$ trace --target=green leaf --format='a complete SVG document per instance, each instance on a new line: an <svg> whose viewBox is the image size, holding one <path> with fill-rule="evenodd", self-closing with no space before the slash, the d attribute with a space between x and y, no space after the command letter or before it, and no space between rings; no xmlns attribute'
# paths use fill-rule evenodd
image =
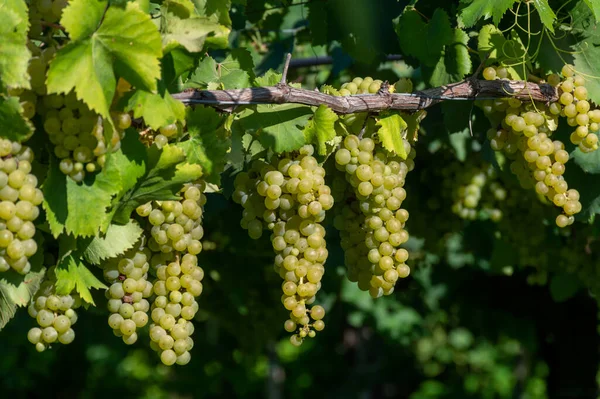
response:
<svg viewBox="0 0 600 399"><path fill-rule="evenodd" d="M184 120L185 116L185 107L182 102L175 100L160 82L158 94L139 89L134 91L128 96L124 97L123 102L125 102L124 111L133 111L135 118L143 118L146 124L150 126L152 129L157 130L163 126Z"/></svg>
<svg viewBox="0 0 600 399"><path fill-rule="evenodd" d="M28 138L33 132L33 127L31 123L21 115L22 108L18 97L5 97L0 94L0 125L2 128L2 136L14 141L22 141Z"/></svg>
<svg viewBox="0 0 600 399"><path fill-rule="evenodd" d="M573 46L575 51L573 64L577 73L586 76L590 76L593 78L586 79L586 86L590 99L597 104L600 104L600 79L596 78L598 75L598 65L600 65L600 46L586 42L583 42Z"/></svg>
<svg viewBox="0 0 600 399"><path fill-rule="evenodd" d="M173 14L164 12L164 24L162 28L162 40L163 50L165 53L179 46L180 45L190 52L198 52L202 51L206 39L208 35L218 32L222 29L221 25L211 21L207 18L199 17L187 18L183 19Z"/></svg>
<svg viewBox="0 0 600 399"><path fill-rule="evenodd" d="M145 150L142 144L137 140L138 136L134 129L129 129L122 143L121 149L113 153L108 154L104 168L96 176L89 175L79 184L70 179L59 170L57 160L52 157L48 176L42 188L44 195L43 206L46 212L51 233L56 237L64 231L75 236L95 236L100 231L106 231L110 222L112 213L106 211L112 204L115 194L117 200L128 190L135 186L138 180L145 172ZM128 219L122 222L127 223Z"/></svg>
<svg viewBox="0 0 600 399"><path fill-rule="evenodd" d="M504 54L504 48L506 40L501 30L493 25L489 24L482 27L479 32L478 39L478 51L481 60L487 58L486 65L502 62L506 58Z"/></svg>
<svg viewBox="0 0 600 399"><path fill-rule="evenodd" d="M103 236L96 236L84 243L85 248L82 253L86 261L97 265L106 259L115 257L122 254L132 247L139 239L143 231L137 222L130 220L126 225L119 225L111 224Z"/></svg>
<svg viewBox="0 0 600 399"><path fill-rule="evenodd" d="M399 114L392 114L388 116L379 118L378 117L377 124L380 128L378 131L378 136L384 148L391 152L396 154L405 160L407 156L402 135L403 131L409 126Z"/></svg>
<svg viewBox="0 0 600 399"><path fill-rule="evenodd" d="M202 176L202 167L185 163L186 157L184 151L177 146L167 145L160 150L155 147L151 147L146 160L146 174L138 180L135 186L121 198L116 207L113 221L117 223L127 223L133 210L138 206L152 200L172 200L179 199L178 193L184 184L194 181Z"/></svg>
<svg viewBox="0 0 600 399"><path fill-rule="evenodd" d="M553 25L556 20L556 15L550 7L547 0L533 0L534 5L539 15L541 20L544 25L550 32L554 33L554 29Z"/></svg>
<svg viewBox="0 0 600 399"><path fill-rule="evenodd" d="M443 85L460 80L471 71L472 64L468 49L468 45L469 37L462 29L455 29L451 37L452 42L446 45L443 51L443 55L438 61L430 75L429 82L434 87Z"/></svg>
<svg viewBox="0 0 600 399"><path fill-rule="evenodd" d="M90 288L105 289L108 287L95 277L92 273L80 260L76 260L74 256L70 255L62 260L57 266L55 272L57 280L55 285L57 294L62 295L70 294L74 289L84 301L95 306L95 304L91 295Z"/></svg>
<svg viewBox="0 0 600 399"><path fill-rule="evenodd" d="M308 5L308 21L310 29L311 44L314 46L321 45L326 45L328 42L328 15L327 4L324 2L310 2Z"/></svg>
<svg viewBox="0 0 600 399"><path fill-rule="evenodd" d="M229 41L229 35L231 31L232 23L230 16L231 0L193 0L195 7L196 14L201 17L205 17L214 22L220 25L218 30L214 32L206 38L206 44L214 48L227 48Z"/></svg>
<svg viewBox="0 0 600 399"><path fill-rule="evenodd" d="M573 158L575 163L586 173L595 174L600 174L600 151L596 151L589 153L584 153L578 148L571 153L571 158Z"/></svg>
<svg viewBox="0 0 600 399"><path fill-rule="evenodd" d="M395 28L402 51L406 54L416 58L427 66L434 66L440 58L444 45L451 43L454 34L447 13L441 9L436 9L429 22L425 23L422 19L421 15L413 8L407 7L398 19L394 20Z"/></svg>
<svg viewBox="0 0 600 399"><path fill-rule="evenodd" d="M305 127L312 113L311 109L306 106L294 104L285 104L281 105L259 105L254 109L248 109L244 117L240 120L245 129L258 135L259 141L267 148L271 148L277 153L286 152L296 150L303 146L306 142L302 129Z"/></svg>
<svg viewBox="0 0 600 399"><path fill-rule="evenodd" d="M231 143L227 130L224 125L224 118L213 108L196 107L187 113L186 124L189 135L189 139L178 144L185 151L188 163L201 165L206 181L218 184L220 180L220 174L223 170L227 159L226 155Z"/></svg>
<svg viewBox="0 0 600 399"><path fill-rule="evenodd" d="M0 43L0 92L5 88L30 88L28 69L28 64L31 57L31 53L27 47L27 34L29 23L27 5L24 0L0 0Z"/></svg>
<svg viewBox="0 0 600 399"><path fill-rule="evenodd" d="M17 307L23 307L28 305L35 294L38 290L45 274L45 269L29 273L24 276L19 276L15 278L7 278L4 275L0 282L0 332L16 313Z"/></svg>
<svg viewBox="0 0 600 399"><path fill-rule="evenodd" d="M494 24L498 25L505 12L510 9L517 0L472 0L468 6L461 10L460 16L465 27L471 27L476 24L478 20L492 18ZM462 0L461 3L467 3L467 1Z"/></svg>
<svg viewBox="0 0 600 399"><path fill-rule="evenodd" d="M282 74L272 70L268 70L264 75L255 79L255 86L265 87L266 86L274 86L280 82L282 75Z"/></svg>
<svg viewBox="0 0 600 399"><path fill-rule="evenodd" d="M557 302L563 302L574 296L582 287L581 282L577 277L572 274L563 273L553 276L550 282L549 287L552 298Z"/></svg>
<svg viewBox="0 0 600 399"><path fill-rule="evenodd" d="M317 151L319 155L327 155L327 142L333 140L336 136L334 125L338 118L337 114L325 105L320 105L315 112L313 118L307 125L304 131L304 135L307 143L314 143L317 147Z"/></svg>
<svg viewBox="0 0 600 399"><path fill-rule="evenodd" d="M592 11L596 20L596 21L600 21L600 0L584 0L585 3Z"/></svg>
<svg viewBox="0 0 600 399"><path fill-rule="evenodd" d="M89 107L110 120L109 110L116 88L116 79L115 70L135 87L151 91L156 91L156 79L160 78L160 70L159 59L162 55L160 35L149 15L140 10L138 4L130 1L125 8L111 6L104 12L108 2L95 0L72 0L63 12L61 23L69 34L72 41L58 51L48 70L47 85L49 93L69 93L74 88L78 98L86 103Z"/></svg>
<svg viewBox="0 0 600 399"><path fill-rule="evenodd" d="M237 50L230 54L222 63L217 63L213 58L209 57L204 58L190 78L184 87L207 89L211 83L216 84L219 88L228 89L245 88L251 86L250 82L254 79L254 74L251 72L254 66L249 53L245 50Z"/></svg>

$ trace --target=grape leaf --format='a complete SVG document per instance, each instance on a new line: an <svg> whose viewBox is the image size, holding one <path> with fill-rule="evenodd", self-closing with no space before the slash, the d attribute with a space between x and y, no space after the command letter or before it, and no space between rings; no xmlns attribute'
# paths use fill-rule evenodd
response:
<svg viewBox="0 0 600 399"><path fill-rule="evenodd" d="M584 0L585 3L592 11L596 20L596 21L600 21L600 0Z"/></svg>
<svg viewBox="0 0 600 399"><path fill-rule="evenodd" d="M166 125L181 121L185 118L185 107L182 102L175 100L161 83L158 84L158 92L154 93L139 89L129 93L123 98L124 108L125 112L133 111L135 118L143 118L145 123L155 130Z"/></svg>
<svg viewBox="0 0 600 399"><path fill-rule="evenodd" d="M91 295L90 288L103 289L109 288L99 280L92 273L81 261L76 259L73 255L67 255L57 266L55 272L57 280L55 285L57 294L62 295L67 295L75 290L84 301L95 306L95 304Z"/></svg>
<svg viewBox="0 0 600 399"><path fill-rule="evenodd" d="M281 105L259 105L252 109L248 109L240 121L246 130L253 132L258 135L259 141L267 148L271 148L277 153L292 151L300 148L306 143L304 135L301 129L305 127L312 113L311 109L306 106L294 104L285 104Z"/></svg>
<svg viewBox="0 0 600 399"><path fill-rule="evenodd" d="M248 52L244 49L245 53L240 50L233 55L229 55L223 62L217 63L212 57L207 57L203 59L184 87L207 89L211 83L216 84L218 88L228 89L245 88L251 86L250 82L254 79L254 74L247 71L252 71L253 67L253 63Z"/></svg>
<svg viewBox="0 0 600 399"><path fill-rule="evenodd" d="M223 170L226 162L226 154L230 147L231 142L228 129L224 123L226 119L219 115L214 108L204 107L197 107L187 113L186 124L189 135L189 139L178 144L185 152L189 163L202 165L203 174L206 180L213 183L218 184L220 179L220 174Z"/></svg>
<svg viewBox="0 0 600 399"><path fill-rule="evenodd" d="M397 114L392 114L387 116L379 118L378 119L376 124L380 127L377 134L384 148L391 152L396 154L405 160L407 156L402 137L402 133L408 126L407 124L401 116Z"/></svg>
<svg viewBox="0 0 600 399"><path fill-rule="evenodd" d="M589 153L584 153L577 148L571 153L571 157L574 161L585 173L594 174L600 174L600 151L596 151Z"/></svg>
<svg viewBox="0 0 600 399"><path fill-rule="evenodd" d="M322 45L326 45L328 41L328 12L326 2L310 2L308 5L308 19L310 31L311 43L313 46Z"/></svg>
<svg viewBox="0 0 600 399"><path fill-rule="evenodd" d="M312 143L316 145L318 155L327 155L327 148L326 143L334 139L336 136L334 125L338 118L337 114L325 105L320 105L315 112L313 117L304 130L304 135L307 143Z"/></svg>
<svg viewBox="0 0 600 399"><path fill-rule="evenodd" d="M160 35L149 15L140 10L136 2L128 2L126 8L112 6L107 8L107 2L95 0L72 0L63 12L61 23L69 34L72 41L58 51L48 70L47 85L49 93L67 93L74 89L78 98L110 121L109 110L116 88L115 70L135 87L151 91L156 91L156 79L160 78L160 70L159 59L162 55Z"/></svg>
<svg viewBox="0 0 600 399"><path fill-rule="evenodd" d="M469 37L462 29L454 29L452 36L453 41L444 47L443 54L439 59L433 70L429 74L429 83L433 86L441 86L449 83L458 81L471 71L472 63L468 51L468 45Z"/></svg>
<svg viewBox="0 0 600 399"><path fill-rule="evenodd" d="M503 51L506 40L500 29L493 25L489 24L482 27L479 32L478 39L478 50L480 59L485 59L486 55L487 57L486 65L488 65L501 62L506 58Z"/></svg>
<svg viewBox="0 0 600 399"><path fill-rule="evenodd" d="M563 273L553 276L549 284L549 288L551 295L555 302L563 302L574 296L582 287L581 281L575 276L572 274Z"/></svg>
<svg viewBox="0 0 600 399"><path fill-rule="evenodd" d="M202 168L198 165L189 164L185 162L186 158L184 151L177 146L167 145L160 150L155 147L150 148L145 158L146 172L137 182L135 186L121 198L115 206L116 210L112 221L118 223L127 223L133 210L138 206L152 200L172 200L179 199L177 194L184 184L196 180L202 176Z"/></svg>
<svg viewBox="0 0 600 399"><path fill-rule="evenodd" d="M111 205L115 195L117 200L137 183L137 179L145 172L144 161L140 152L144 153L142 143L135 143L137 136L132 128L123 141L121 149L108 155L104 168L95 176L87 175L83 182L78 184L61 172L58 167L58 161L52 157L47 179L42 188L44 195L43 207L46 211L50 230L55 237L64 231L75 236L94 236L100 231L105 231L110 223L111 215L107 210Z"/></svg>
<svg viewBox="0 0 600 399"><path fill-rule="evenodd" d="M0 90L7 88L30 88L28 69L28 64L31 57L31 53L27 47L28 15L27 5L24 0L0 0L0 36Z"/></svg>
<svg viewBox="0 0 600 399"><path fill-rule="evenodd" d="M593 77L586 80L586 87L588 90L588 94L590 99L597 104L600 104L600 79L595 78L598 74L597 66L600 64L600 45L585 42L583 43L579 43L573 47L575 51L574 56L573 64L577 73Z"/></svg>
<svg viewBox="0 0 600 399"><path fill-rule="evenodd" d="M394 21L395 29L402 51L406 54L416 58L424 64L428 66L433 66L437 63L441 56L444 45L451 43L454 36L448 16L445 11L439 8L435 10L429 22L425 23L419 13L413 8L407 7L403 13Z"/></svg>
<svg viewBox="0 0 600 399"><path fill-rule="evenodd" d="M162 28L162 38L163 52L166 53L180 45L190 52L198 52L202 51L207 36L224 28L220 25L211 21L207 18L199 17L195 17L182 19L172 13L164 12L164 20Z"/></svg>
<svg viewBox="0 0 600 399"><path fill-rule="evenodd" d="M554 33L554 29L553 25L556 20L556 15L550 7L547 0L533 0L534 6L538 12L540 18L545 27L551 32Z"/></svg>
<svg viewBox="0 0 600 399"><path fill-rule="evenodd" d="M188 18L195 13L195 7L194 3L190 0L167 0L162 3L163 10L167 11L176 15L182 18Z"/></svg>
<svg viewBox="0 0 600 399"><path fill-rule="evenodd" d="M140 237L143 231L137 222L130 220L127 224L121 225L111 224L103 236L98 236L84 240L81 246L83 255L86 261L96 265L100 264L103 260L121 255L129 249L133 247Z"/></svg>
<svg viewBox="0 0 600 399"><path fill-rule="evenodd" d="M265 87L266 86L273 86L279 83L281 79L282 75L282 74L272 70L268 70L264 75L256 78L255 81L255 86Z"/></svg>
<svg viewBox="0 0 600 399"><path fill-rule="evenodd" d="M198 16L205 17L214 22L220 25L219 29L214 32L206 38L206 44L215 48L224 48L228 46L232 23L229 13L231 6L231 0L192 0L195 6L195 10Z"/></svg>
<svg viewBox="0 0 600 399"><path fill-rule="evenodd" d="M0 281L0 332L16 313L17 307L27 306L30 302L32 298L38 290L45 274L45 269L29 273L24 276L12 279L2 278Z"/></svg>
<svg viewBox="0 0 600 399"><path fill-rule="evenodd" d="M21 115L22 108L18 97L4 97L4 95L0 95L0 126L2 126L2 136L11 140L18 141L22 141L28 138L33 132L33 127L31 123Z"/></svg>
<svg viewBox="0 0 600 399"><path fill-rule="evenodd" d="M505 12L510 9L517 0L496 0L492 1L486 0L472 0L469 5L460 11L460 17L465 27L471 27L476 24L479 19L487 19L491 17L495 25L498 25ZM461 3L467 3L467 1L462 0Z"/></svg>

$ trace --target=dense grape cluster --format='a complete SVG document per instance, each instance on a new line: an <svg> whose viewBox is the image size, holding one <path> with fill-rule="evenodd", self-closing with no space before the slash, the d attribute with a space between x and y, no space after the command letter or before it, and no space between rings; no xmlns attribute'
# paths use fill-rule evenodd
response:
<svg viewBox="0 0 600 399"><path fill-rule="evenodd" d="M29 14L30 28L28 34L31 39L39 39L45 28L49 29L58 30L58 27L51 25L58 23L61 17L63 9L67 6L69 0L34 0L29 3Z"/></svg>
<svg viewBox="0 0 600 399"><path fill-rule="evenodd" d="M0 138L0 273L12 269L22 274L27 274L31 268L29 258L35 254L38 248L34 238L37 229L33 223L39 214L39 207L43 200L43 193L37 188L38 182L36 176L31 173L33 157L33 153L30 148L19 143Z"/></svg>
<svg viewBox="0 0 600 399"><path fill-rule="evenodd" d="M36 319L38 326L30 329L27 335L28 339L35 347L38 352L42 352L54 343L69 344L75 339L75 333L72 327L77 322L77 315L74 309L78 308L81 303L79 296L74 294L64 295L59 295L55 293L54 281L45 281L38 291L32 303L29 305L28 312L31 317ZM47 275L53 275L55 268L51 268Z"/></svg>
<svg viewBox="0 0 600 399"><path fill-rule="evenodd" d="M482 216L495 222L499 221L502 217L502 212L498 205L500 202L505 200L507 195L506 191L496 179L496 173L492 165L486 164L483 165L479 164L465 165L461 164L453 164L454 169L450 174L454 178L443 180L446 187L452 194L453 199L452 212L463 219L474 220Z"/></svg>
<svg viewBox="0 0 600 399"><path fill-rule="evenodd" d="M115 335L122 338L123 342L130 345L136 342L138 338L137 329L145 326L148 321L148 313L150 306L148 299L152 294L152 283L148 281L148 276L150 252L141 240L131 249L122 255L112 259L102 265L104 278L110 285L106 293L110 315L108 319L108 323Z"/></svg>
<svg viewBox="0 0 600 399"><path fill-rule="evenodd" d="M315 296L321 285L321 280L325 270L324 265L328 255L325 239L325 230L321 223L325 218L325 212L333 207L333 199L330 188L324 183L325 171L312 155L314 150L312 146L304 146L298 153L273 158L271 163L255 161L249 171L236 175L233 199L244 207L241 225L248 230L250 237L256 239L260 237L264 228L273 231L270 237L275 254L275 270L284 281L282 285L282 301L285 308L290 311L290 319L283 324L287 332L297 332L290 337L293 345L300 345L305 337L314 337L316 333L324 328L324 309L320 306L307 307L315 301Z"/></svg>
<svg viewBox="0 0 600 399"><path fill-rule="evenodd" d="M206 185L203 180L190 184L186 184L180 192L182 199L178 201L154 201L139 206L136 211L139 216L147 219L146 229L151 235L147 246L152 253L151 266L156 273L157 278L151 290L155 296L151 309L151 318L153 322L150 326L151 347L159 353L162 362L166 365L186 365L191 359L189 351L193 346L192 334L194 330L192 320L198 310L196 299L202 292L203 287L201 282L204 276L204 270L198 266L196 255L202 251L201 239L205 233L202 226L203 210L206 199L204 192Z"/></svg>
<svg viewBox="0 0 600 399"><path fill-rule="evenodd" d="M368 291L373 298L391 294L398 279L407 277L411 271L406 263L409 256L408 251L400 246L408 240L408 233L404 228L409 216L408 212L401 207L406 195L404 188L406 174L414 168L415 151L405 139L404 143L408 158L405 160L386 151L370 138L361 139L351 134L345 138L342 146L335 154L336 167L343 172L347 183L344 196L346 200L334 221L334 225L340 232L342 240L341 245L345 252L345 262L348 269L348 277L351 281L356 282L361 290ZM336 188L336 192L344 192L343 188Z"/></svg>
<svg viewBox="0 0 600 399"><path fill-rule="evenodd" d="M201 239L204 233L202 225L203 206L206 202L206 197L203 193L206 185L202 180L197 183L185 185L181 192L183 199L179 201L152 201L137 207L137 215L147 218L151 235L148 245L153 252L159 252L168 253L173 251L195 255L199 254L202 249Z"/></svg>
<svg viewBox="0 0 600 399"><path fill-rule="evenodd" d="M556 223L560 228L574 223L574 215L582 210L578 190L569 188L564 176L566 162L569 160L569 155L561 141L550 139L556 127L558 115L565 112L558 103L548 105L530 102L526 103L514 98L496 100L484 104L484 111L492 120L501 114L501 122L499 128L493 128L486 132L492 149L503 152L510 161L510 169L517 177L523 188L535 188L536 192L558 207L562 208L563 213L557 216ZM582 99L577 102L586 105L586 113L579 114L579 127L586 132L586 137L596 137L587 126L595 112L589 110L589 103ZM561 103L569 103L575 111L578 107L573 104L574 96L569 92L562 92ZM576 117L569 117L568 121L570 125L576 121ZM567 84L574 85L570 80L560 84ZM580 92L576 98L585 98ZM562 100L564 95L571 101ZM563 71L570 71L567 66ZM489 77L490 72L483 75ZM569 110L567 115L572 115ZM484 72L489 71L488 67Z"/></svg>
<svg viewBox="0 0 600 399"><path fill-rule="evenodd" d="M204 271L198 265L196 256L188 253L179 258L179 255L170 254L156 254L151 261L156 269L157 279L154 284L153 291L156 296L153 303L151 317L153 322L150 327L151 348L159 353L161 361L166 365L186 365L191 359L190 351L194 345L191 336L194 331L192 320L198 310L198 304L195 299L202 293L203 287L201 282L204 276Z"/></svg>

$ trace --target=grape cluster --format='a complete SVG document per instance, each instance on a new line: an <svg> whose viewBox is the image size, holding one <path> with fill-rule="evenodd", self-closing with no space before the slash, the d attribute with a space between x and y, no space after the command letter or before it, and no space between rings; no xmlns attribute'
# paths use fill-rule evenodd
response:
<svg viewBox="0 0 600 399"><path fill-rule="evenodd" d="M554 74L548 77L548 82L557 87L560 93L559 101L550 105L549 110L551 114L566 117L568 125L576 129L570 136L571 142L579 147L582 152L587 153L594 151L598 149L598 132L600 129L600 109L592 109L588 97L588 92L585 86L585 80L582 76L575 74L574 66L566 64L562 69L562 74L564 78L562 81L558 75Z"/></svg>
<svg viewBox="0 0 600 399"><path fill-rule="evenodd" d="M404 228L409 216L408 212L400 207L406 196L404 186L406 174L414 168L415 151L405 139L404 143L408 158L404 160L380 148L372 138L361 139L351 134L345 138L341 147L335 154L336 168L344 173L346 184L345 202L334 220L334 224L341 234L341 245L345 252L345 261L348 268L348 277L351 281L356 282L361 290L368 291L373 298L391 294L398 279L408 277L410 270L406 263L409 257L408 250L399 247L408 240L408 233ZM344 192L344 187L336 188L336 192Z"/></svg>
<svg viewBox="0 0 600 399"><path fill-rule="evenodd" d="M147 218L151 235L148 245L153 252L159 252L168 253L173 251L195 255L199 254L202 249L201 239L204 233L202 225L203 206L206 202L206 197L203 193L206 185L202 180L197 183L185 185L181 192L183 199L179 201L153 201L139 206L136 210L138 215Z"/></svg>
<svg viewBox="0 0 600 399"><path fill-rule="evenodd" d="M92 111L81 101L77 100L75 93L71 92L67 96L54 94L44 96L38 104L38 111L43 118L43 126L51 142L55 145L54 153L60 160L59 168L62 172L78 182L82 181L86 173L92 173L101 169L104 165L108 151L117 151L120 147L120 140L124 137L124 132L131 124L130 114L124 113L113 113L113 119L118 130L112 132L110 142L106 142L104 129L112 129L96 113Z"/></svg>
<svg viewBox="0 0 600 399"><path fill-rule="evenodd" d="M178 201L153 201L140 206L135 210L140 217L147 218L146 230L151 234L148 246L152 252L151 267L156 271L157 279L153 284L152 291L156 296L153 301L151 316L153 322L150 327L151 347L159 353L162 362L166 365L186 365L191 359L189 351L193 346L192 334L194 330L192 320L199 308L195 298L202 293L203 287L201 282L204 276L204 270L198 266L196 255L202 251L201 240L204 234L202 225L203 207L206 202L204 192L206 185L202 180L184 186L180 192L182 199Z"/></svg>
<svg viewBox="0 0 600 399"><path fill-rule="evenodd" d="M151 317L153 322L150 327L151 348L159 353L161 361L166 365L186 365L191 359L190 351L193 346L192 334L194 330L192 320L198 310L198 304L195 299L202 293L203 287L201 282L204 276L204 271L198 265L196 256L188 253L179 258L179 256L171 253L166 254L160 253L153 257L152 262L156 269L157 279L154 284L153 291L156 296L153 303Z"/></svg>
<svg viewBox="0 0 600 399"><path fill-rule="evenodd" d="M42 352L54 343L69 344L75 339L75 333L72 327L77 322L77 315L74 309L78 308L81 303L79 296L71 294L67 295L56 295L54 282L49 281L45 281L38 291L33 301L28 308L28 312L31 317L36 319L38 326L30 329L27 335L28 339L35 347L38 352ZM48 275L53 275L54 268L50 268Z"/></svg>
<svg viewBox="0 0 600 399"><path fill-rule="evenodd" d="M307 306L313 304L325 270L324 265L328 255L325 239L325 228L320 224L325 218L325 212L333 207L333 199L330 188L324 183L325 171L312 155L315 150L308 145L301 148L298 154L290 154L273 158L271 163L255 161L249 171L236 175L233 199L244 207L241 223L243 228L247 229L250 237L256 239L261 237L264 227L271 231L271 242L276 254L274 268L282 279L282 302L285 308L290 311L290 318L284 324L284 329L289 332L295 332L290 339L293 345L300 345L305 337L313 337L324 328L324 308L318 305L311 308Z"/></svg>
<svg viewBox="0 0 600 399"><path fill-rule="evenodd" d="M361 78L357 77L350 82L344 83L338 91L340 96L346 96L360 94L373 94L377 93L380 89L383 82L379 79L374 80L370 77Z"/></svg>
<svg viewBox="0 0 600 399"><path fill-rule="evenodd" d="M59 30L48 25L49 24L54 24L58 23L61 17L63 9L67 6L69 0L34 0L29 3L29 12L30 28L28 34L31 39L39 39L46 27Z"/></svg>
<svg viewBox="0 0 600 399"><path fill-rule="evenodd" d="M496 179L496 174L492 165L487 164L483 165L477 164L468 165L456 164L452 164L457 167L452 174L454 178L444 180L444 184L452 194L453 199L452 212L463 219L474 220L481 216L496 222L502 218L502 212L497 203L505 200L507 195L506 191Z"/></svg>
<svg viewBox="0 0 600 399"><path fill-rule="evenodd" d="M118 257L111 259L102 265L104 278L107 282L111 284L106 293L110 315L108 319L108 323L115 335L122 338L123 342L129 345L135 343L138 338L137 329L145 326L148 321L148 313L150 306L148 299L152 294L152 283L148 281L149 262L151 254L148 248L143 243L141 239L134 247Z"/></svg>
<svg viewBox="0 0 600 399"><path fill-rule="evenodd" d="M33 157L33 153L30 148L19 143L0 138L0 272L5 272L11 268L21 274L26 274L32 269L28 259L37 252L37 245L33 238L36 232L33 222L39 215L39 206L43 200L43 193L37 188L38 182L36 176L31 173Z"/></svg>
<svg viewBox="0 0 600 399"><path fill-rule="evenodd" d="M555 102L547 106L541 103L525 103L515 98L495 100L484 105L484 112L492 119L501 114L501 122L499 128L493 128L486 132L492 149L503 152L510 161L510 169L517 177L523 188L535 188L536 192L558 207L562 208L563 212L556 217L556 225L562 228L574 222L574 214L580 212L582 208L577 190L569 188L564 176L566 162L569 160L569 155L561 141L550 139L557 122L557 116L565 110L556 112L560 106ZM586 118L580 118L580 122L590 122L587 114L580 114ZM571 105L573 100L573 95L565 91L563 95L571 96ZM588 131L585 125L579 126ZM586 100L577 100L582 103ZM590 137L596 137L594 133Z"/></svg>

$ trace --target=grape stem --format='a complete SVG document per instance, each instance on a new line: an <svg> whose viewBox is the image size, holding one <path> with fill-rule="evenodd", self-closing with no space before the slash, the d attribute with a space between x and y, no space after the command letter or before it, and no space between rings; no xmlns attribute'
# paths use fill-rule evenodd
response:
<svg viewBox="0 0 600 399"><path fill-rule="evenodd" d="M547 83L537 84L529 82L501 79L489 81L468 78L468 79L455 83L412 93L384 93L343 96L334 96L311 90L296 88L280 83L275 86L249 88L226 90L205 90L189 89L172 96L187 105L201 104L213 106L231 111L232 106L260 104L277 104L292 103L313 106L325 105L338 114L347 114L359 112L376 112L386 110L392 110L415 111L424 109L443 101L467 101L482 100L512 97L526 101L554 102L558 100L558 94L557 89Z"/></svg>

